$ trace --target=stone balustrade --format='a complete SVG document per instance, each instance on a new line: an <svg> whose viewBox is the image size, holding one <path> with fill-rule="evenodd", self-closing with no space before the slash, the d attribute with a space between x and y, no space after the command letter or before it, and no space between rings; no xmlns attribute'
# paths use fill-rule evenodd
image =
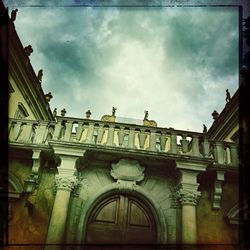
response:
<svg viewBox="0 0 250 250"><path fill-rule="evenodd" d="M121 123L100 121L96 120L71 118L69 117L57 117L57 122L45 121L36 121L16 119L9 119L9 143L39 144L44 146L48 145L48 141L53 140L64 142L88 144L89 145L97 145L105 147L120 148L132 150L148 152L148 151L167 155L182 156L207 159L213 159L216 164L225 165L238 166L238 153L237 144L221 141L213 141L208 138L207 134L195 132L178 130L171 128L148 127L146 126Z"/></svg>

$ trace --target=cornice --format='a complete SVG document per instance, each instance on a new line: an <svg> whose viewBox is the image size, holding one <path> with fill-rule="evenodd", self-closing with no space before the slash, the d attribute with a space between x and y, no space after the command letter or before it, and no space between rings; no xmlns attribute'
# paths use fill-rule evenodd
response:
<svg viewBox="0 0 250 250"><path fill-rule="evenodd" d="M11 38L9 44L9 57L10 55L9 63L9 67L11 66L11 62L14 63L12 71L9 70L9 73L14 73L13 75L16 73L16 76L21 84L18 86L22 92L21 88L25 88L27 93L28 91L27 97L31 97L32 105L35 107L33 111L37 109L41 112L36 114L36 119L43 119L54 120L53 116L50 110L51 109L47 109L47 104L44 98L44 94L43 89L39 87L39 83L35 73L29 61L29 58L25 55L23 47L14 27L14 24L10 25L10 30ZM20 79L19 75L20 75L22 79ZM34 94L32 94L35 93L35 97Z"/></svg>
<svg viewBox="0 0 250 250"><path fill-rule="evenodd" d="M239 88L235 93L231 99L229 103L227 103L222 111L209 129L208 134L211 139L223 140L227 135L230 131L232 129L239 123Z"/></svg>

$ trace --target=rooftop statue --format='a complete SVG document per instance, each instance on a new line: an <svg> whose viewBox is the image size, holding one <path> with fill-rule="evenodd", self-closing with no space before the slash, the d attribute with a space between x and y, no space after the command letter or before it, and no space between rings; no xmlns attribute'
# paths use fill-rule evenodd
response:
<svg viewBox="0 0 250 250"><path fill-rule="evenodd" d="M33 51L33 49L31 45L26 46L24 49L24 53L25 51L26 56L30 56Z"/></svg>
<svg viewBox="0 0 250 250"><path fill-rule="evenodd" d="M43 71L41 68L38 73L37 78L40 83L42 82Z"/></svg>
<svg viewBox="0 0 250 250"><path fill-rule="evenodd" d="M56 107L53 111L53 117L56 117L57 113L57 109Z"/></svg>
<svg viewBox="0 0 250 250"><path fill-rule="evenodd" d="M214 120L216 120L217 119L219 115L217 111L215 109L212 114Z"/></svg>
<svg viewBox="0 0 250 250"><path fill-rule="evenodd" d="M53 97L51 93L52 92L50 92L46 94L45 97L46 101L49 102Z"/></svg>
<svg viewBox="0 0 250 250"><path fill-rule="evenodd" d="M145 115L143 120L148 120L148 116L149 116L147 109L145 112L144 110Z"/></svg>
<svg viewBox="0 0 250 250"><path fill-rule="evenodd" d="M61 116L65 116L66 112L66 111L64 107L61 111Z"/></svg>
<svg viewBox="0 0 250 250"><path fill-rule="evenodd" d="M112 116L116 116L115 115L117 108L113 107L112 108Z"/></svg>
<svg viewBox="0 0 250 250"><path fill-rule="evenodd" d="M226 89L226 102L229 103L231 99L230 92L229 93L228 89Z"/></svg>
<svg viewBox="0 0 250 250"><path fill-rule="evenodd" d="M12 10L11 15L11 20L14 22L16 20L16 16L18 9L14 9L16 10Z"/></svg>
<svg viewBox="0 0 250 250"><path fill-rule="evenodd" d="M203 124L203 133L207 133L207 128L205 124Z"/></svg>
<svg viewBox="0 0 250 250"><path fill-rule="evenodd" d="M86 114L86 118L89 119L91 115L91 111L89 110L84 114Z"/></svg>

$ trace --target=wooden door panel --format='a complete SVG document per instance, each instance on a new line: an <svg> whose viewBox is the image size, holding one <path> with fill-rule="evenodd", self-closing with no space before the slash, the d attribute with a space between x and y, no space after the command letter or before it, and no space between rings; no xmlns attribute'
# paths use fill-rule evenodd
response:
<svg viewBox="0 0 250 250"><path fill-rule="evenodd" d="M119 209L119 199L115 199L110 201L105 204L99 209L98 210L94 218L94 222L102 222L106 223L117 224L118 215Z"/></svg>
<svg viewBox="0 0 250 250"><path fill-rule="evenodd" d="M145 210L144 212L144 209L133 201L129 201L128 208L128 216L127 220L128 224L128 228L130 226L145 227L149 227L150 229L150 222L147 214Z"/></svg>
<svg viewBox="0 0 250 250"><path fill-rule="evenodd" d="M122 240L122 234L120 229L118 230L113 228L109 228L105 227L105 230L102 226L102 228L92 227L91 229L91 226L88 230L87 236L86 239L86 243L91 244L120 244Z"/></svg>
<svg viewBox="0 0 250 250"><path fill-rule="evenodd" d="M91 244L151 244L155 243L156 239L155 223L152 214L148 208L143 204L135 198L124 195L118 195L111 197L104 200L94 209L90 217L88 222L86 235L85 242Z"/></svg>

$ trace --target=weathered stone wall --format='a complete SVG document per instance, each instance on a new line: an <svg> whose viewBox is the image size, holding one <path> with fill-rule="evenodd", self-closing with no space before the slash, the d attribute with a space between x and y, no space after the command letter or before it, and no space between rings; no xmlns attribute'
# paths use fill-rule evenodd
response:
<svg viewBox="0 0 250 250"><path fill-rule="evenodd" d="M23 194L21 194L20 198L11 198L10 203L9 215L10 215L9 221L8 242L10 244L44 244L46 237L49 222L54 199L53 190L54 192L54 173L46 170L43 170L41 174L40 184L33 194L29 195L28 197ZM32 160L22 159L9 159L9 172L13 175L19 179L20 183L24 184L24 180L28 178L31 173L32 164ZM32 205L33 203L33 208L29 210L25 205L28 200ZM32 249L43 249L43 247L35 247L34 245Z"/></svg>
<svg viewBox="0 0 250 250"><path fill-rule="evenodd" d="M111 177L110 172L111 168L105 167L100 167L93 165L82 170L81 175L82 180L80 190L78 190L79 196L77 197L71 197L67 225L67 231L66 235L68 242L76 242L76 236L79 224L79 219L81 215L85 210L85 205L91 197L104 188L108 185L117 182ZM138 187L139 186L149 194L149 196L156 200L164 215L167 222L168 242L173 243L176 239L176 210L171 207L170 197L173 190L172 184L173 184L167 176L163 176L159 173L147 169L146 171L144 180L138 183ZM133 190L129 193L133 196Z"/></svg>
<svg viewBox="0 0 250 250"><path fill-rule="evenodd" d="M212 210L212 195L213 193L212 189L212 185L208 185L202 190L200 199L199 203L197 207L197 222L198 244L227 244L231 245L233 244L237 244L238 238L237 226L228 224L227 214L232 207L238 202L238 184L233 182L227 182L222 185L222 189L221 208L217 210Z"/></svg>

